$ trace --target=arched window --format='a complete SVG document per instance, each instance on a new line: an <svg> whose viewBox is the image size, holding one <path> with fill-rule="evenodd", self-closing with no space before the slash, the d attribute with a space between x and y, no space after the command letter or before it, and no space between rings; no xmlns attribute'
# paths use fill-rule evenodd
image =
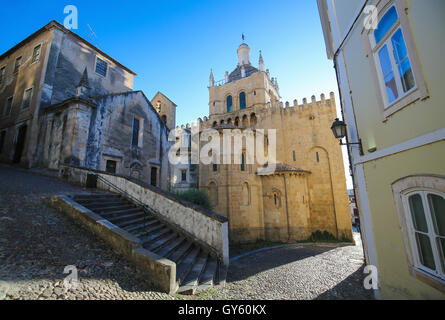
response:
<svg viewBox="0 0 445 320"><path fill-rule="evenodd" d="M236 117L235 120L235 126L237 126L238 127L240 123L239 117Z"/></svg>
<svg viewBox="0 0 445 320"><path fill-rule="evenodd" d="M251 202L250 189L249 185L246 181L242 186L242 205L246 206L250 205Z"/></svg>
<svg viewBox="0 0 445 320"><path fill-rule="evenodd" d="M167 122L167 116L165 115L164 114L161 118L164 123L166 124Z"/></svg>
<svg viewBox="0 0 445 320"><path fill-rule="evenodd" d="M247 127L248 125L248 116L246 115L244 115L242 119L242 125L243 127Z"/></svg>
<svg viewBox="0 0 445 320"><path fill-rule="evenodd" d="M233 112L233 100L232 96L228 96L226 100L227 108L227 112Z"/></svg>
<svg viewBox="0 0 445 320"><path fill-rule="evenodd" d="M246 96L245 92L241 92L239 96L240 109L242 109L240 110L246 109Z"/></svg>
<svg viewBox="0 0 445 320"><path fill-rule="evenodd" d="M241 171L244 171L242 172L246 171L246 155L244 151L241 155Z"/></svg>
<svg viewBox="0 0 445 320"><path fill-rule="evenodd" d="M232 120L230 117L227 122L228 125L232 125Z"/></svg>
<svg viewBox="0 0 445 320"><path fill-rule="evenodd" d="M217 125L219 124L215 121L212 126L215 127L219 126Z"/></svg>
<svg viewBox="0 0 445 320"><path fill-rule="evenodd" d="M250 123L253 127L254 126L257 124L257 118L255 114L256 113L252 113L251 116Z"/></svg>

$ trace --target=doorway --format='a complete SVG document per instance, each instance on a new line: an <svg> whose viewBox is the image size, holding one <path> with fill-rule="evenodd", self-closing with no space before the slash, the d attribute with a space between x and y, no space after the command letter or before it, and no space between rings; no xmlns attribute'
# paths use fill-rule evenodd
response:
<svg viewBox="0 0 445 320"><path fill-rule="evenodd" d="M13 161L14 164L20 163L24 149L25 145L26 135L27 129L27 125L24 125L19 128L15 150Z"/></svg>

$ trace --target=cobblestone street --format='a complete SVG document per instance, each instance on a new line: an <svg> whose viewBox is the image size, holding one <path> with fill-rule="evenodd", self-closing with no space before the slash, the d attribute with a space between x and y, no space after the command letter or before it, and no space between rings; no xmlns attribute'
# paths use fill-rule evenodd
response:
<svg viewBox="0 0 445 320"><path fill-rule="evenodd" d="M158 292L144 281L143 274L120 257L101 241L88 232L79 227L63 215L46 205L45 201L54 194L85 193L82 189L68 185L53 178L46 177L22 170L0 165L0 299L184 299L372 299L372 292L363 289L363 260L361 245L335 248L307 246L290 247L255 254L238 260L232 263L228 275L228 283L225 289L216 288L193 297L172 296ZM65 266L76 265L79 271L79 287L75 290L67 290L63 284L63 280L67 275L63 273Z"/></svg>

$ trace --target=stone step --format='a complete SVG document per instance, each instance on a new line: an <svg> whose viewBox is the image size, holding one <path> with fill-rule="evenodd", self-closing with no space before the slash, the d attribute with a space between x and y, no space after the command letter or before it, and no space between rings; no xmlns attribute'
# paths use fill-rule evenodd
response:
<svg viewBox="0 0 445 320"><path fill-rule="evenodd" d="M166 245L172 241L176 238L177 238L177 234L175 233L168 233L166 234L152 242L144 244L144 248L152 252L154 252L158 249Z"/></svg>
<svg viewBox="0 0 445 320"><path fill-rule="evenodd" d="M149 235L152 233L162 229L166 226L158 221L156 222L158 223L152 225L137 233L133 233L133 235L137 236L139 238L144 238L144 237Z"/></svg>
<svg viewBox="0 0 445 320"><path fill-rule="evenodd" d="M197 257L200 252L200 248L194 245L192 250L187 253L180 261L177 265L176 272L177 272L176 279L178 285L182 282L189 272L191 268L192 268Z"/></svg>
<svg viewBox="0 0 445 320"><path fill-rule="evenodd" d="M139 208L131 208L133 209L121 210L112 211L101 213L99 214L105 217L110 217L115 215L119 216L125 214L129 214L138 212L142 212L143 211Z"/></svg>
<svg viewBox="0 0 445 320"><path fill-rule="evenodd" d="M183 243L184 243L185 239L184 237L178 236L178 237L166 245L165 245L161 248L156 249L155 253L163 257L166 257Z"/></svg>
<svg viewBox="0 0 445 320"><path fill-rule="evenodd" d="M123 228L136 224L143 223L147 218L144 216L140 217L142 218L137 218L129 221L121 222L117 224L116 224L119 228Z"/></svg>
<svg viewBox="0 0 445 320"><path fill-rule="evenodd" d="M163 228L156 231L146 236L142 237L141 238L141 239L143 246L148 243L153 241L161 237L166 234L171 232L172 231L168 228L164 226L163 227Z"/></svg>
<svg viewBox="0 0 445 320"><path fill-rule="evenodd" d="M204 251L201 252L195 262L194 262L192 267L187 274L183 281L181 281L179 286L178 293L187 294L194 294L197 288L201 275L205 269L208 257L208 253Z"/></svg>
<svg viewBox="0 0 445 320"><path fill-rule="evenodd" d="M192 249L193 245L193 243L187 240L183 243L177 248L166 256L167 258L176 263L177 263Z"/></svg>
<svg viewBox="0 0 445 320"><path fill-rule="evenodd" d="M204 270L199 279L199 285L209 283L212 287L213 285L215 280L216 272L218 268L218 263L217 259L209 255L205 270Z"/></svg>
<svg viewBox="0 0 445 320"><path fill-rule="evenodd" d="M123 210L127 210L135 208L135 206L127 203L114 203L112 204L108 204L102 205L104 204L98 205L87 205L88 209L89 209L97 213L115 211Z"/></svg>
<svg viewBox="0 0 445 320"><path fill-rule="evenodd" d="M84 195L74 196L73 200L77 202L82 201L97 201L95 202L105 201L120 200L123 198L119 195L111 195L101 194L99 195Z"/></svg>
<svg viewBox="0 0 445 320"><path fill-rule="evenodd" d="M159 221L155 219L148 217L147 221L145 221L142 223L128 227L123 228L128 232L131 233L136 236L139 236L146 233L146 229L155 225L155 224L159 224Z"/></svg>
<svg viewBox="0 0 445 320"><path fill-rule="evenodd" d="M123 221L128 219L132 219L142 217L146 216L145 215L145 213L140 211L139 212L126 215L122 215L114 217L108 218L108 220L114 224L116 224L116 222Z"/></svg>

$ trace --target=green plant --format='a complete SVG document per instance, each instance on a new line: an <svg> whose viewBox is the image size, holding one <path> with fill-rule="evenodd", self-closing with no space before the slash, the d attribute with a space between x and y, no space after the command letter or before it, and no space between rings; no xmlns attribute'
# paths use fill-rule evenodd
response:
<svg viewBox="0 0 445 320"><path fill-rule="evenodd" d="M313 232L309 238L308 241L311 242L318 242L325 241L329 242L334 241L338 241L338 239L333 235L327 231L321 232L320 230L316 230L318 231Z"/></svg>
<svg viewBox="0 0 445 320"><path fill-rule="evenodd" d="M197 205L202 207L206 209L211 209L210 199L209 198L207 194L203 191L196 189L189 189L185 191L174 191L176 190L170 191L174 194L183 200Z"/></svg>

